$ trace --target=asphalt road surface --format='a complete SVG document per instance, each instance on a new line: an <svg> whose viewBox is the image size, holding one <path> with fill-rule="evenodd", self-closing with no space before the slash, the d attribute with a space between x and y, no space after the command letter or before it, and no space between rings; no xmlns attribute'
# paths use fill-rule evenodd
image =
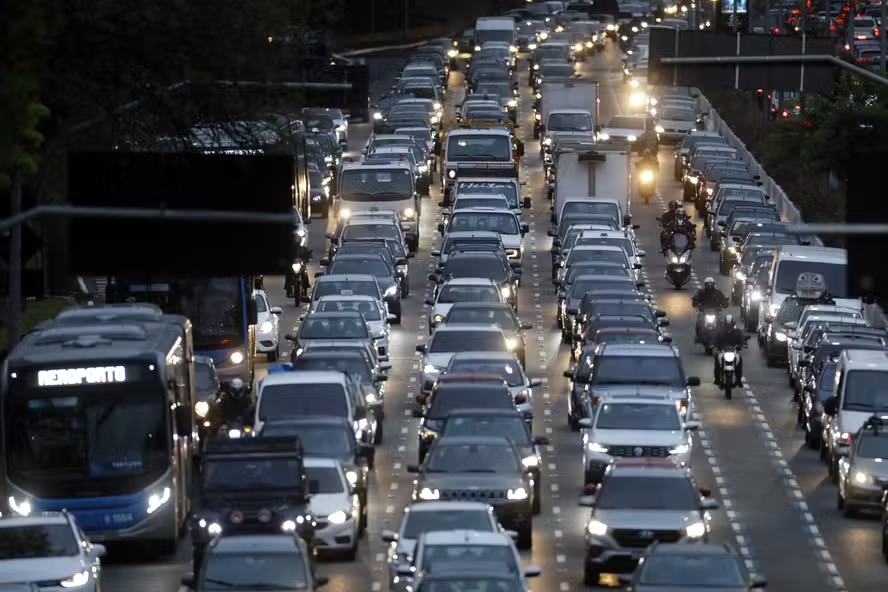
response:
<svg viewBox="0 0 888 592"><path fill-rule="evenodd" d="M712 541L737 544L751 566L768 578L771 590L791 592L872 591L888 589L888 571L881 560L878 521L872 518L845 519L835 507L836 492L815 452L805 449L795 423L784 369L766 369L753 338L745 355L746 388L728 402L712 384L712 362L693 341L694 312L689 297L705 276L714 276L728 292L728 279L717 275L717 254L709 252L707 241L700 239L694 262L695 280L681 292L665 283L655 218L670 199L680 199L679 185L672 180L672 150L660 150L660 196L649 205L637 202L631 206L640 248L647 251L646 286L669 316L674 344L681 349L687 375L700 377L703 385L696 389L697 408L705 429L696 438L692 466L701 485L711 487L723 508L713 513ZM532 139L531 97L523 65L519 120L527 148L521 169L535 206L524 214L532 229L526 238L525 273L519 295L519 315L534 326L528 340L528 376L543 378L543 386L534 392L535 432L552 440L543 453L544 511L534 519L534 549L524 555L525 563L542 568L542 576L531 583L534 590L558 592L582 589L583 528L586 511L576 505L582 485L581 439L566 426L566 379L561 375L570 364L566 346L562 346L555 325L555 295L550 279L549 203L545 197L538 143ZM371 484L368 534L354 563L321 563L320 573L330 576L329 592L359 592L387 590L383 560L386 545L379 540L381 529L394 529L409 498L413 478L405 472L407 464L416 461L416 421L410 414L412 400L417 391L418 358L414 346L427 340L426 276L434 263L428 252L440 242L437 233L439 190L435 188L422 210L420 251L410 263L411 295L404 303L403 325L393 328L391 377L386 386L386 438L377 455L377 467ZM175 557L152 559L135 550L113 553L106 561L104 592L174 592L190 566L190 545L184 541ZM577 66L584 78L601 81L600 110L603 122L627 107L627 90L621 81L619 57L610 45L607 51ZM405 56L366 57L378 94L385 91ZM284 298L282 278L266 278L265 284L271 303L283 306L282 333L297 324L300 311ZM446 101L448 117L463 95L462 74L452 72ZM357 156L371 132L368 124L351 125L349 151ZM325 221L316 219L309 229L317 261L325 249Z"/></svg>

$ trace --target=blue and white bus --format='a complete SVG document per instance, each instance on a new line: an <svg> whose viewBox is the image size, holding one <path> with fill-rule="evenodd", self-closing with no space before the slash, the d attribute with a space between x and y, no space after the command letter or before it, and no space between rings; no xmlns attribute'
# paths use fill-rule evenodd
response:
<svg viewBox="0 0 888 592"><path fill-rule="evenodd" d="M241 378L248 385L252 385L255 374L255 344L256 306L253 297L254 280L250 275L218 278L159 281L155 280L150 282L115 278L108 285L107 296L108 302L123 302L131 300L156 304L166 313L185 316L191 320L196 354L209 357L213 360L220 380L225 384L236 378Z"/></svg>
<svg viewBox="0 0 888 592"><path fill-rule="evenodd" d="M194 415L193 358L180 325L172 322L145 322L123 320L88 324L47 324L25 336L3 364L0 397L0 416L2 420L3 510L19 515L66 509L74 514L81 528L96 542L130 541L153 544L162 553L173 552L185 529L197 431Z"/></svg>

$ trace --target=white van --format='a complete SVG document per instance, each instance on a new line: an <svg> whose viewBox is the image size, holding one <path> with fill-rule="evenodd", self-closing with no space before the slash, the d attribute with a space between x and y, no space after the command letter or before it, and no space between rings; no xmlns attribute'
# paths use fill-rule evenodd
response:
<svg viewBox="0 0 888 592"><path fill-rule="evenodd" d="M888 391L885 387L888 382L888 351L874 350L859 350L847 349L840 354L836 370L831 398L824 403L824 426L823 441L826 446L831 477L837 475L837 464L840 457L848 454L854 434L860 429L865 421L874 415L888 415Z"/></svg>
<svg viewBox="0 0 888 592"><path fill-rule="evenodd" d="M795 293L797 280L801 273L813 273L821 275L825 281L828 292L833 297L835 305L862 310L861 300L847 297L847 253L846 249L798 245L778 246L773 257L766 290L760 303L758 333L767 337L770 324L785 299Z"/></svg>

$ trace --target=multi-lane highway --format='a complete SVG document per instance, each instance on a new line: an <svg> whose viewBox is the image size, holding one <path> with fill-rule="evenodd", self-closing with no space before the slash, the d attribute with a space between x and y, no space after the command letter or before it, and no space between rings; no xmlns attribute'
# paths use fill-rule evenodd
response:
<svg viewBox="0 0 888 592"><path fill-rule="evenodd" d="M888 589L888 567L881 561L878 522L868 518L846 519L835 508L835 491L815 453L805 449L795 424L784 370L765 368L754 341L745 356L746 390L728 402L712 384L712 362L693 341L694 311L689 303L692 291L706 275L716 277L726 291L729 281L717 275L717 258L704 240L695 256L695 281L683 291L673 290L664 280L656 220L669 199L680 199L679 186L672 179L672 150L661 150L660 196L649 206L634 202L632 209L640 248L647 251L645 275L648 289L669 316L674 344L681 350L687 375L700 377L704 385L696 389L697 408L705 429L696 440L692 467L701 485L711 487L723 508L713 513L713 540L738 545L752 566L768 578L771 590L817 592L846 589L856 592ZM582 486L581 441L566 425L567 352L554 325L555 295L550 279L549 203L546 199L537 143L532 138L530 89L523 84L519 109L520 129L528 148L521 168L535 206L524 214L532 229L527 237L524 276L519 295L520 317L535 326L528 339L527 375L543 378L543 386L534 393L535 431L552 439L544 451L543 474L545 495L542 514L534 519L534 549L524 555L527 564L542 567L543 575L533 583L534 590L559 591L582 589L583 524L586 512L575 503ZM392 348L393 371L386 387L386 440L379 450L371 489L368 533L355 563L322 563L320 572L331 577L330 592L360 592L387 589L380 531L396 527L410 494L412 479L405 467L416 460L416 424L409 411L417 388L417 360L415 345L426 341L426 276L434 264L429 251L438 244L438 189L423 206L420 250L411 263L411 295L404 303L404 324L393 329ZM185 541L176 557L152 560L133 550L107 558L104 585L106 592L170 592L178 589L180 577L189 569L190 547ZM621 81L619 56L612 48L577 67L584 77L601 81L601 114L603 121L627 107L627 93ZM384 92L406 56L367 57L378 92ZM283 305L282 329L296 325L300 311L284 299L282 278L265 278L266 289L273 304ZM368 124L351 125L349 151L357 155L370 133ZM316 262L325 249L324 220L315 220L310 229ZM448 116L463 95L461 74L452 72L447 100ZM521 81L526 84L526 66Z"/></svg>

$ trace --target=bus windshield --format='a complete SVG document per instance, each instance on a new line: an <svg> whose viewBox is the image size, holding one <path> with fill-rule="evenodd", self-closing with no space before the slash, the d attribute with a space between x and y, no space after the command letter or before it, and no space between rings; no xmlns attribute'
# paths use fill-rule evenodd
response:
<svg viewBox="0 0 888 592"><path fill-rule="evenodd" d="M446 161L489 161L510 162L512 158L512 142L508 136L481 132L477 134L462 134L449 137L446 149Z"/></svg>
<svg viewBox="0 0 888 592"><path fill-rule="evenodd" d="M5 426L8 475L13 482L38 496L94 496L99 488L105 495L124 491L135 482L146 484L160 476L170 465L170 439L167 404L162 387L146 381L127 384L51 387L52 396L37 387L12 386L5 402Z"/></svg>

